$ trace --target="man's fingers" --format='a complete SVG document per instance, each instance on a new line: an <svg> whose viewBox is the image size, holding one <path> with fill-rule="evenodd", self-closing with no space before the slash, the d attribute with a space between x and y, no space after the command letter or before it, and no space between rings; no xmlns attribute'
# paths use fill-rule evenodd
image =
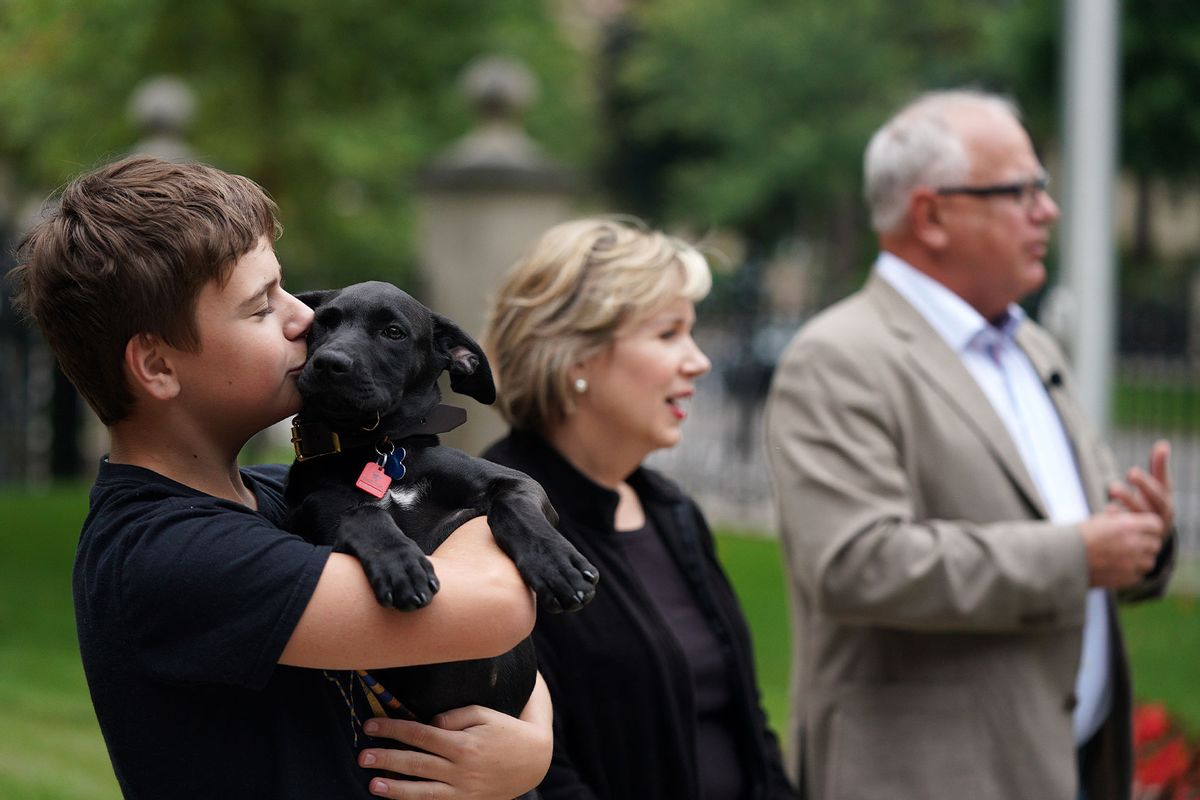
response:
<svg viewBox="0 0 1200 800"><path fill-rule="evenodd" d="M1110 500L1116 503L1126 511L1139 512L1148 510L1146 504L1125 484L1114 481L1109 487L1109 496Z"/></svg>
<svg viewBox="0 0 1200 800"><path fill-rule="evenodd" d="M1139 571L1143 573L1152 569L1154 565L1161 547L1161 540L1156 537L1146 537L1150 540L1143 544L1140 555Z"/></svg>
<svg viewBox="0 0 1200 800"><path fill-rule="evenodd" d="M1170 513L1170 500L1168 489L1161 481L1139 468L1134 468L1129 471L1128 480L1137 490L1141 502L1147 509L1164 516Z"/></svg>
<svg viewBox="0 0 1200 800"><path fill-rule="evenodd" d="M1134 585L1153 569L1163 545L1165 522L1161 516L1151 512L1109 511L1094 516L1081 524L1088 555L1090 585L1118 589Z"/></svg>
<svg viewBox="0 0 1200 800"><path fill-rule="evenodd" d="M1159 440L1152 447L1149 466L1150 472L1165 488L1169 493L1170 489L1169 463L1170 455L1170 443L1165 440Z"/></svg>
<svg viewBox="0 0 1200 800"><path fill-rule="evenodd" d="M1138 535L1162 533L1164 521L1156 512L1124 512L1113 516L1113 523L1117 526L1115 530Z"/></svg>

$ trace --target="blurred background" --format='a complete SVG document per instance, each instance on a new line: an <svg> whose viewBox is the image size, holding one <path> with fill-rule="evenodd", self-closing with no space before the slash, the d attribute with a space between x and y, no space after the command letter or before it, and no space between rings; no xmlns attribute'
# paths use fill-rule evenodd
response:
<svg viewBox="0 0 1200 800"><path fill-rule="evenodd" d="M1196 609L1200 533L1200 5L1184 0L1141 0L1120 5L1010 0L685 0L343 0L335 4L308 0L4 0L0 9L0 269L53 190L75 174L131 152L200 159L261 182L280 205L285 232L276 246L292 290L336 286L364 279L392 280L477 334L488 290L517 255L550 224L586 212L625 212L702 244L717 274L714 292L701 308L698 336L715 364L696 398L683 444L653 461L694 492L721 532L722 551L754 623L767 704L779 728L786 701L787 620L761 434L761 407L777 355L808 316L858 287L875 254L860 190L862 152L869 135L896 108L921 90L966 84L1012 94L1052 175L1070 162L1068 26L1099 12L1117 36L1108 53L1115 107L1113 180L1102 183L1113 213L1102 232L1114 272L1101 420L1123 465L1143 462L1155 437L1172 439L1183 563L1171 599L1127 614L1139 695L1166 701L1185 732L1200 732L1200 613ZM112 797L116 792L78 666L69 590L70 558L105 435L35 334L14 316L5 283L0 291L0 797ZM1027 301L1028 310L1076 350L1074 320L1087 312L1054 248L1047 290ZM475 453L501 431L494 413L460 397L473 422L453 443ZM277 430L251 442L246 460L287 459L286 436Z"/></svg>

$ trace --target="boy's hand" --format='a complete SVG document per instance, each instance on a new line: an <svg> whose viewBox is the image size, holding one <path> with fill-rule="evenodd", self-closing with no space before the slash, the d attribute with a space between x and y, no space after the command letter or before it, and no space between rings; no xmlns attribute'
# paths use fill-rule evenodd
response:
<svg viewBox="0 0 1200 800"><path fill-rule="evenodd" d="M434 798L484 800L510 800L536 787L548 770L553 749L552 708L546 684L539 673L532 696L519 719L478 705L452 710L435 718L432 725L393 719L371 719L363 726L368 735L395 739L420 750L366 749L358 757L362 766L427 779L423 781L377 778L370 779L370 792L378 796L393 798Z"/></svg>

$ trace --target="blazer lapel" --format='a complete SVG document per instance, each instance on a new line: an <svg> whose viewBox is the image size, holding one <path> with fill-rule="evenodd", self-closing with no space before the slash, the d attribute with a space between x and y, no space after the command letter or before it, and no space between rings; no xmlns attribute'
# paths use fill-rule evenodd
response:
<svg viewBox="0 0 1200 800"><path fill-rule="evenodd" d="M1066 386L1066 366L1055 351L1040 345L1027 324L1022 324L1016 333L1016 342L1029 358L1048 393L1066 432L1090 509L1096 513L1107 503L1106 488L1101 466L1081 448L1081 443L1086 441L1090 431L1082 410Z"/></svg>
<svg viewBox="0 0 1200 800"><path fill-rule="evenodd" d="M961 359L908 301L878 275L872 274L865 288L867 294L880 310L884 320L895 334L906 358L917 373L929 383L979 436L1029 504L1043 518L1048 518L1047 509L1005 425L974 378L962 363Z"/></svg>

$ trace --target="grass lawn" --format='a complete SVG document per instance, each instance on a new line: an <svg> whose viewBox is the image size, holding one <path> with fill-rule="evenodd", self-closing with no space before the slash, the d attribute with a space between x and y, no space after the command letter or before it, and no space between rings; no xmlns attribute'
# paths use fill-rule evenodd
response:
<svg viewBox="0 0 1200 800"><path fill-rule="evenodd" d="M1113 425L1119 428L1145 429L1168 434L1194 434L1200 431L1200 388L1193 377L1174 382L1156 381L1151 377L1137 377L1123 374L1115 384L1111 395Z"/></svg>
<svg viewBox="0 0 1200 800"><path fill-rule="evenodd" d="M77 486L35 494L0 490L0 797L16 800L114 800L120 796L92 710L77 653L71 604L70 573L76 535L86 509L86 490ZM1139 697L1161 700L1196 732L1200 732L1200 692L1196 691L1197 668L1200 664L1200 604L1193 598L1174 597L1125 611L1125 623ZM782 733L786 725L789 633L784 585L777 544L773 540L724 534L719 536L720 551L752 625L764 701L773 726Z"/></svg>
<svg viewBox="0 0 1200 800"><path fill-rule="evenodd" d="M120 796L86 690L75 637L70 578L75 541L86 510L86 492L82 488L58 489L42 494L0 493L0 731L0 797L27 800L106 799Z"/></svg>

